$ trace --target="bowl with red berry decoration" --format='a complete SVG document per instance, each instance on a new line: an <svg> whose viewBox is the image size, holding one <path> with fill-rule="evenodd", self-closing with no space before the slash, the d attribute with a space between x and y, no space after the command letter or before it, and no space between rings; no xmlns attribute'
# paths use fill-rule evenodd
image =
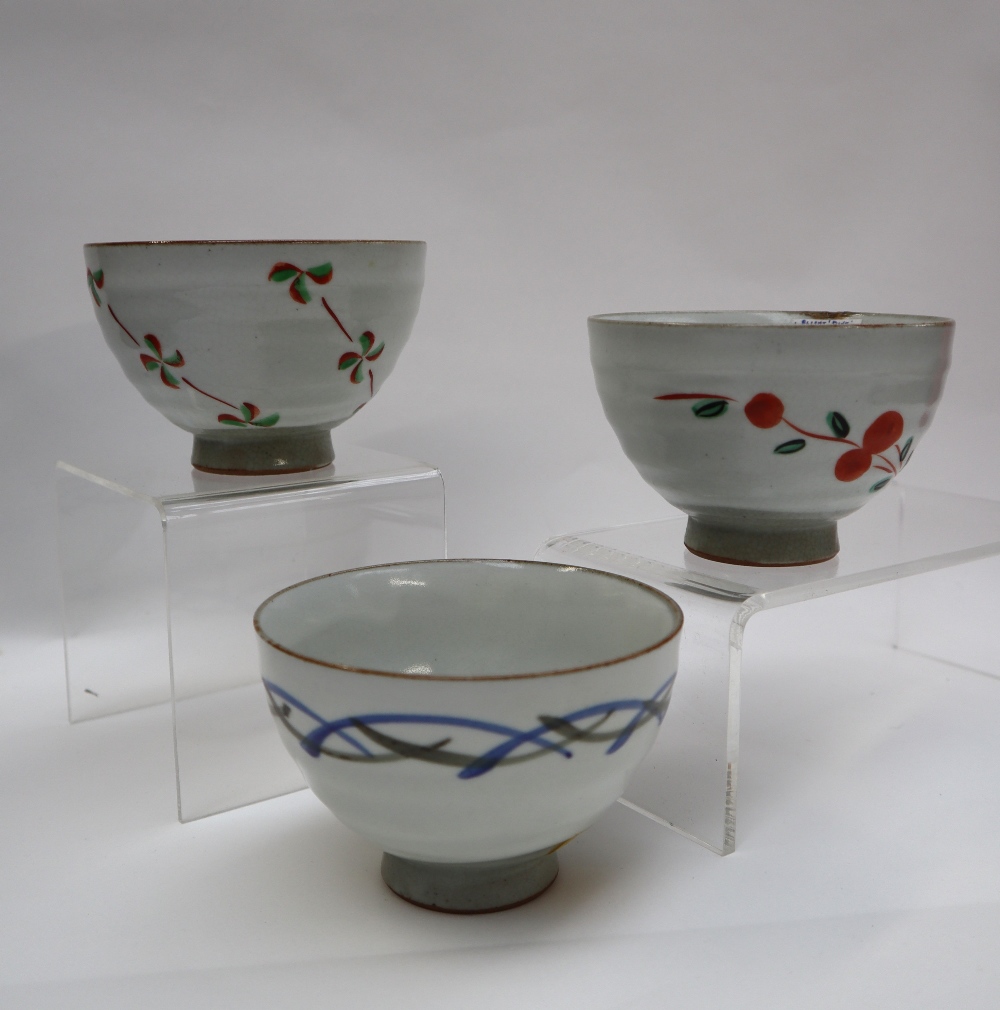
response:
<svg viewBox="0 0 1000 1010"><path fill-rule="evenodd" d="M410 334L419 305L424 275L425 243L417 241L168 241L94 243L84 247L90 298L105 339L127 377L147 401L173 423L195 435L191 464L202 471L237 475L290 473L321 468L334 460L330 430L350 418L372 398L391 371Z"/></svg>
<svg viewBox="0 0 1000 1010"><path fill-rule="evenodd" d="M691 552L714 561L761 566L820 563L838 554L837 521L865 505L901 472L933 419L949 364L955 322L943 317L848 312L712 311L625 313L594 316L588 320L593 370L603 408L624 450L643 478L674 506L689 514L684 543Z"/></svg>

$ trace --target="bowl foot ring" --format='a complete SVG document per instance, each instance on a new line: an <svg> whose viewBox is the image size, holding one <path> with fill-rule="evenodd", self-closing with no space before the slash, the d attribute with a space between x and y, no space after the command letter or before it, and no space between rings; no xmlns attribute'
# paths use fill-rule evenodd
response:
<svg viewBox="0 0 1000 1010"><path fill-rule="evenodd" d="M471 914L499 911L523 904L537 897L553 883L558 872L558 861L554 850L547 849L512 858L472 863L435 863L418 861L384 853L381 865L381 876L391 890L404 899L423 908L450 913Z"/></svg>
<svg viewBox="0 0 1000 1010"><path fill-rule="evenodd" d="M191 462L194 469L211 473L242 476L293 473L321 468L330 464L334 457L330 429L294 428L263 429L238 429L213 433L200 433L195 435Z"/></svg>
<svg viewBox="0 0 1000 1010"><path fill-rule="evenodd" d="M689 551L708 560L738 565L770 567L816 564L829 560L837 555L839 546L836 521L805 528L757 528L723 525L690 516L687 521L684 542Z"/></svg>

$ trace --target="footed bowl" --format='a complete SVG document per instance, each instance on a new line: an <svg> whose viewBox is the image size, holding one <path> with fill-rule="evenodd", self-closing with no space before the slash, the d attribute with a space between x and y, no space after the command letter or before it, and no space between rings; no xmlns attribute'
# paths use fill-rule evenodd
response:
<svg viewBox="0 0 1000 1010"><path fill-rule="evenodd" d="M652 744L668 705L676 671L681 612L671 598L639 582L589 569L526 561L450 560L383 565L324 576L284 589L263 603L255 615L265 689L281 737L315 794L348 826L383 848L382 876L393 891L418 905L453 912L491 911L519 904L541 893L557 875L556 849L596 820L623 792L628 778Z"/></svg>
<svg viewBox="0 0 1000 1010"><path fill-rule="evenodd" d="M247 241L94 243L85 247L88 286L103 335L125 373L143 397L173 423L194 434L192 464L199 470L228 474L290 473L327 466L334 458L330 429L346 421L372 398L391 371L411 331L422 292L425 243L399 241L263 242Z"/></svg>
<svg viewBox="0 0 1000 1010"><path fill-rule="evenodd" d="M643 478L673 505L689 514L684 543L694 553L715 561L762 566L819 563L838 554L837 520L862 507L904 468L933 418L949 364L954 322L947 318L843 312L629 312L589 318L591 356L597 387L606 414L624 450Z"/></svg>

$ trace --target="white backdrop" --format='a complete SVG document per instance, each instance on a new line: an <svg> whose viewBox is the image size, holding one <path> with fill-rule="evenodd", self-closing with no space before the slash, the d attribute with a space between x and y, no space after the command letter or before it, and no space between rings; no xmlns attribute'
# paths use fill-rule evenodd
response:
<svg viewBox="0 0 1000 1010"><path fill-rule="evenodd" d="M120 373L93 319L80 246L87 241L216 238L420 238L429 242L424 300L411 341L379 397L333 437L439 464L447 477L451 554L529 556L551 534L671 514L625 459L600 409L588 363L585 316L632 309L773 308L931 313L957 318L956 355L939 414L908 472L910 482L999 498L1000 350L992 325L1000 242L1000 11L998 0L522 0L323 0L0 0L0 516L0 1003L14 1008L259 1007L304 1001L341 1006L531 1007L878 1007L995 1007L1000 944L996 681L903 655L883 664L829 600L762 617L745 681L739 850L725 861L619 806L560 854L564 873L545 900L473 922L419 912L378 889L376 850L340 827L308 792L181 826L172 821L173 776L168 724L156 708L67 727L61 680L51 502L52 465L95 442L184 458L191 440L145 404Z"/></svg>
<svg viewBox="0 0 1000 1010"><path fill-rule="evenodd" d="M94 439L181 454L189 441L145 405L118 372L92 318L80 247L85 241L188 238L423 238L429 243L426 291L412 340L380 397L334 437L434 462L446 471L452 555L530 556L552 534L671 513L626 462L600 411L589 368L584 318L599 311L728 307L868 310L952 315L959 321L956 356L941 412L910 469L910 481L1000 497L996 459L1000 352L991 323L1000 238L998 8L992 0L852 0L835 4L708 2L319 2L96 0L3 0L0 28L0 207L0 372L4 426L4 551L6 623L24 630L54 628L49 486L53 460Z"/></svg>

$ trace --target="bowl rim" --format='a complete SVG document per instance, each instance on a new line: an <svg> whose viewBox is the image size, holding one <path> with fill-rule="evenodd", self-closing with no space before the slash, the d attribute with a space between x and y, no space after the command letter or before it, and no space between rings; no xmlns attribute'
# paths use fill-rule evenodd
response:
<svg viewBox="0 0 1000 1010"><path fill-rule="evenodd" d="M204 246L217 246L240 245L263 246L341 245L397 245L426 246L426 242L421 240L375 239L335 239L331 240L315 239L268 240L246 239L205 239L201 240L170 240L120 241L85 243L83 249L95 249L115 247Z"/></svg>
<svg viewBox="0 0 1000 1010"><path fill-rule="evenodd" d="M684 613L673 598L655 587L616 573L582 566L523 559L475 558L441 558L393 562L363 566L313 577L283 588L272 594L257 607L253 619L254 630L264 643L294 658L322 667L348 672L415 681L470 682L488 682L510 680L524 680L566 675L615 665L629 661L661 648L679 635L684 625ZM452 563L517 565L575 570L605 577L629 584L665 601L677 620L676 626L668 635L648 646L625 655L600 662L551 670L512 674L499 674L450 676L441 674L412 673L351 666L309 656L276 642L263 631L260 625L260 615L277 597L310 583L340 576L375 570L385 570L419 565Z"/></svg>
<svg viewBox="0 0 1000 1010"><path fill-rule="evenodd" d="M840 311L739 309L686 311L666 310L636 311L590 315L587 321L621 325L641 325L654 327L752 329L792 329L800 331L814 329L827 329L822 325L810 326L795 322L792 317L807 317L819 324L829 324L848 317L861 316L871 321L842 324L851 330L923 327L947 327L956 325L951 317L894 313ZM759 316L761 321L726 321L725 316L740 317ZM764 317L782 315L789 317L786 322ZM650 315L662 318L649 319Z"/></svg>

